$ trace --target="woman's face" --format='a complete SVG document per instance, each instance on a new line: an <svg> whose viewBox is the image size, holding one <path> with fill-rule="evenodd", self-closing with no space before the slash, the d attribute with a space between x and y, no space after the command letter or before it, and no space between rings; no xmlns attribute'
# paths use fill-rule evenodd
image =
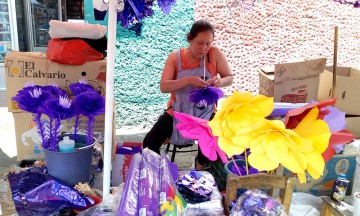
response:
<svg viewBox="0 0 360 216"><path fill-rule="evenodd" d="M208 52L212 44L213 40L213 33L209 32L210 31L206 31L204 32L200 32L196 37L189 41L190 47L189 45L190 51L191 53L194 58L200 59L205 56Z"/></svg>

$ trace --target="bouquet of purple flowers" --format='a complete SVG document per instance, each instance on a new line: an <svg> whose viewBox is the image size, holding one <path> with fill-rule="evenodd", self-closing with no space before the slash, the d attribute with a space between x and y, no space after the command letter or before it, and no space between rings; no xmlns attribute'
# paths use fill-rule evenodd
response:
<svg viewBox="0 0 360 216"><path fill-rule="evenodd" d="M90 145L93 140L93 131L95 116L105 113L105 98L95 89L84 79L80 79L78 83L70 84L69 87L70 91L69 93L58 87L57 83L52 83L47 86L34 85L34 83L26 83L24 88L18 91L17 95L12 98L13 100L17 102L20 109L32 113L34 121L38 127L38 132L42 140L42 148L53 151L58 151L58 136L60 132L62 121L68 119L75 118L73 137L75 141L80 124L80 119L82 116L87 117L86 145ZM48 118L48 122L41 119L45 114Z"/></svg>

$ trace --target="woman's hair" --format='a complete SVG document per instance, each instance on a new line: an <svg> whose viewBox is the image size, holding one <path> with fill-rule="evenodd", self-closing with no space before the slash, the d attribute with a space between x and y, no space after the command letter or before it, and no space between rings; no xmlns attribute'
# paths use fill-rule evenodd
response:
<svg viewBox="0 0 360 216"><path fill-rule="evenodd" d="M207 32L211 32L213 35L213 37L215 32L214 27L207 21L202 19L200 20L196 20L198 21L194 22L188 35L187 34L187 39L188 41L194 39L199 33L209 31Z"/></svg>

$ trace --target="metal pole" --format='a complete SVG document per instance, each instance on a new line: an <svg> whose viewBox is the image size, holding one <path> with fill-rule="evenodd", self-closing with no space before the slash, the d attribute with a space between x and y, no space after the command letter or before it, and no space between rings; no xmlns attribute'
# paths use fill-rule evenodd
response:
<svg viewBox="0 0 360 216"><path fill-rule="evenodd" d="M110 0L108 14L109 12L108 21L108 36L107 51L108 55L107 58L106 81L106 95L105 118L105 129L104 152L104 164L103 187L103 197L106 197L110 192L111 163L111 156L113 141L113 135L112 137L113 129L113 116L114 106L113 101L114 97L114 81L115 59L116 31L117 19L117 11L116 7L117 1L115 0Z"/></svg>

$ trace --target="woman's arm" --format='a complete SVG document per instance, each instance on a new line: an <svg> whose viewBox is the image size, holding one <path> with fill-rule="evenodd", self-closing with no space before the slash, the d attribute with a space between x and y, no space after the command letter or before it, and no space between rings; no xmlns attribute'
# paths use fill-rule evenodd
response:
<svg viewBox="0 0 360 216"><path fill-rule="evenodd" d="M212 57L212 59L214 59L216 63L216 68L217 72L220 76L220 78L217 76L216 76L209 81L210 84L214 84L217 87L222 87L229 86L232 84L233 80L233 76L228 63L227 59L225 55L221 50L221 49L215 46L213 46Z"/></svg>
<svg viewBox="0 0 360 216"><path fill-rule="evenodd" d="M177 62L176 53L176 51L172 51L174 52L170 53L165 63L160 83L160 89L162 93L168 93L173 92L189 85L193 86L196 88L202 88L208 86L209 84L199 77L193 76L185 77L181 79L177 80L174 79L176 67L175 66Z"/></svg>

